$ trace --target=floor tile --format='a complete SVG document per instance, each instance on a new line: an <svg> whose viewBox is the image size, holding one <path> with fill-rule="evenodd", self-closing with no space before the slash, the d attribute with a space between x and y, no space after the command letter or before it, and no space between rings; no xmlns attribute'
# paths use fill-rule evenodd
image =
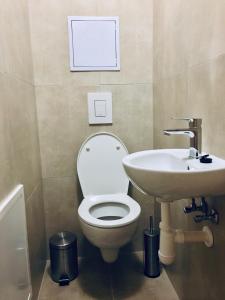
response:
<svg viewBox="0 0 225 300"><path fill-rule="evenodd" d="M122 256L118 259L116 263L111 266L111 270L112 284L114 300L130 299L135 300L143 300L147 299L156 300L177 300L179 299L175 292L173 287L168 278L164 270L162 268L161 275L157 278L150 278L146 277L143 273L143 254L140 252L133 255L128 256Z"/></svg>
<svg viewBox="0 0 225 300"><path fill-rule="evenodd" d="M71 282L69 286L65 286L61 287L56 283L51 280L49 267L47 267L44 277L42 287L39 296L38 300L70 300L75 299L84 300L95 299L104 300L108 300L112 299L111 286L110 278L109 269L108 265L101 260L95 259L79 259L79 275L76 279Z"/></svg>
<svg viewBox="0 0 225 300"><path fill-rule="evenodd" d="M134 300L143 300L147 299L156 300L179 300L177 295L164 270L163 269L159 278L149 278L143 275L142 252L129 255L121 255L114 264L108 264L104 263L100 256L89 258L84 258L79 260L79 276L71 282L69 286L61 287L56 283L51 280L49 273L49 267L46 268L42 286L38 300L74 300L72 299L85 300L95 299L102 300L121 300L125 299Z"/></svg>

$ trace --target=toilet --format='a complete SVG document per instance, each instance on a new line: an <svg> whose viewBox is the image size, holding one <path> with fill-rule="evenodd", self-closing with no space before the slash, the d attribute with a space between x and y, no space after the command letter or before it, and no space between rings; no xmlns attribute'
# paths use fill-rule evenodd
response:
<svg viewBox="0 0 225 300"><path fill-rule="evenodd" d="M128 195L129 180L122 166L122 159L129 153L121 140L116 136L110 133L103 132L92 135L85 140L80 149L77 160L77 172L84 198L81 203L78 209L79 219L83 233L89 241L100 249L104 261L110 263L114 262L118 256L119 248L130 241L136 230L141 209L138 203Z"/></svg>

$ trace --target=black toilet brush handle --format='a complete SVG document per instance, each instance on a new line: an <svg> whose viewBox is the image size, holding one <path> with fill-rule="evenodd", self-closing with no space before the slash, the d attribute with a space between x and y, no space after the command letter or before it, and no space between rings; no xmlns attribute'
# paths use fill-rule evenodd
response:
<svg viewBox="0 0 225 300"><path fill-rule="evenodd" d="M149 228L151 235L153 232L153 218L154 217L150 216L150 220L148 221L150 221L149 225L150 227Z"/></svg>

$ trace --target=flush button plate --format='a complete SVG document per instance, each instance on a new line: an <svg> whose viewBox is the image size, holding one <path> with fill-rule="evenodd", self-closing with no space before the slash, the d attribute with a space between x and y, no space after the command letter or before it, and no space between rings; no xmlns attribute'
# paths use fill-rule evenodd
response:
<svg viewBox="0 0 225 300"><path fill-rule="evenodd" d="M93 125L94 124L112 124L112 93L110 92L101 92L97 93L88 93L88 108L89 120L89 124Z"/></svg>
<svg viewBox="0 0 225 300"><path fill-rule="evenodd" d="M95 116L96 117L106 117L107 113L106 108L106 100L94 100Z"/></svg>

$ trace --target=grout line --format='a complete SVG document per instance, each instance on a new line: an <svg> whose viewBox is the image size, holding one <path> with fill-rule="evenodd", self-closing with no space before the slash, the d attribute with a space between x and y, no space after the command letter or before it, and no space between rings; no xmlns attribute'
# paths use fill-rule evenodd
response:
<svg viewBox="0 0 225 300"><path fill-rule="evenodd" d="M177 297L178 300L180 299L178 295L174 285L170 279L169 275L168 275L166 270L163 266L162 269L162 273L164 270L164 275L170 286L170 287L173 291Z"/></svg>
<svg viewBox="0 0 225 300"><path fill-rule="evenodd" d="M100 86L123 86L138 85L153 85L153 80L152 82L148 81L150 82L143 82L127 83L101 83Z"/></svg>
<svg viewBox="0 0 225 300"><path fill-rule="evenodd" d="M110 86L122 86L139 85L153 85L154 82L153 81L149 81L147 82L137 82L119 83L94 83L80 84L76 84L76 86L83 87L93 87ZM38 84L34 85L35 88L52 87L64 87L68 85L70 86L71 85L70 81L69 83L65 82L65 83L56 84L58 83L52 84Z"/></svg>
<svg viewBox="0 0 225 300"><path fill-rule="evenodd" d="M48 261L47 259L45 265L45 266L43 274L42 279L38 293L37 300L39 300L40 293L44 284L45 275L47 271Z"/></svg>
<svg viewBox="0 0 225 300"><path fill-rule="evenodd" d="M26 199L26 202L29 203L30 201L30 200L36 192L38 189L42 184L42 180L40 179L39 181L34 187L32 191Z"/></svg>
<svg viewBox="0 0 225 300"><path fill-rule="evenodd" d="M42 177L42 181L50 179L55 179L70 178L76 178L76 175L69 175L67 176L54 176Z"/></svg>
<svg viewBox="0 0 225 300"><path fill-rule="evenodd" d="M19 77L21 76L13 73L7 72L2 71L4 72L0 72L1 75L5 76L17 81L21 82L34 88L35 87L33 81L31 81L24 79L21 77Z"/></svg>
<svg viewBox="0 0 225 300"><path fill-rule="evenodd" d="M190 64L188 67L188 69L191 69L201 67L213 62L218 59L224 56L225 56L225 53L224 52L220 52L222 53L217 53L219 54L215 55L215 57L212 57L208 59L200 61L195 64Z"/></svg>
<svg viewBox="0 0 225 300"><path fill-rule="evenodd" d="M169 74L165 76L159 76L161 77L154 79L153 77L153 85L165 80L168 80L179 77L183 75L187 74L188 71L192 69L199 68L207 65L210 64L216 60L224 56L225 56L225 53L223 52L221 52L214 57L204 60L198 62L194 64L187 65L183 64L184 68L180 71L176 72L173 74Z"/></svg>

